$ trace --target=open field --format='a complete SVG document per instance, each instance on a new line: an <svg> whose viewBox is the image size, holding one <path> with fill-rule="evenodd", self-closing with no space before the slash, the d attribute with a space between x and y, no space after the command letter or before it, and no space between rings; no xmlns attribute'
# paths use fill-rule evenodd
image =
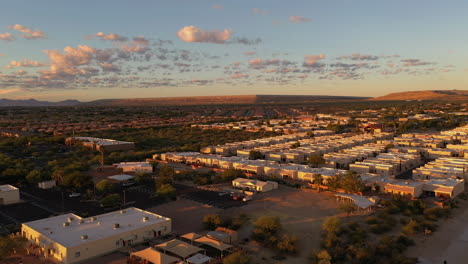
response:
<svg viewBox="0 0 468 264"><path fill-rule="evenodd" d="M406 255L419 258L421 264L434 264L443 263L444 259L449 264L457 264L465 263L468 258L468 221L468 202L461 200L460 204L460 208L454 210L454 214L446 221L442 220L439 229L430 236L420 238L416 240L416 245L408 249Z"/></svg>
<svg viewBox="0 0 468 264"><path fill-rule="evenodd" d="M297 257L286 259L287 263L305 263L313 248L318 248L322 222L327 217L338 214L337 207L333 194L326 192L318 193L313 190L306 190L290 188L291 187L280 186L280 188L270 192L257 195L254 199L246 205L239 207L235 207L224 210L183 199L157 206L149 209L151 211L172 218L174 232L181 234L189 232L199 232L203 230L202 221L204 216L208 214L233 215L244 213L248 215L252 222L257 218L264 215L279 216L284 229L288 232L299 237L299 253ZM272 263L271 256L277 255L275 253L260 247L256 247L254 242L250 242L245 248L254 251L258 250L256 257L256 263ZM252 227L251 222L239 230L240 241L245 238L250 238Z"/></svg>

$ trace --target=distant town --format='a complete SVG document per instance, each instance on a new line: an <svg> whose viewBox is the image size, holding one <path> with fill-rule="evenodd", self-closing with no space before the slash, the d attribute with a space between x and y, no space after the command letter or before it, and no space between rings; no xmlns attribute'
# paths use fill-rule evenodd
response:
<svg viewBox="0 0 468 264"><path fill-rule="evenodd" d="M456 225L462 228L468 207L466 186L468 163L468 103L461 101L344 101L230 105L226 104L153 106L21 106L0 108L0 257L7 263L174 263L418 263L427 248L436 248L447 239Z"/></svg>

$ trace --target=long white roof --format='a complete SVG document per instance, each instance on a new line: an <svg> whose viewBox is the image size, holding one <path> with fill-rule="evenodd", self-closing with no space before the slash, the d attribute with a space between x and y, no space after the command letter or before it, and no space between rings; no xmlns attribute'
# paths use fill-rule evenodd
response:
<svg viewBox="0 0 468 264"><path fill-rule="evenodd" d="M96 216L97 217L82 218L72 213L47 218L25 223L23 225L27 226L42 234L45 238L41 242L46 244L53 241L66 247L71 247L91 241L98 240L114 236L122 235L121 239L125 239L124 234L132 230L139 229L146 226L151 226L160 222L170 221L170 218L165 217L133 207L124 210L124 213L117 211ZM114 224L119 224L119 228L114 228ZM82 239L83 234L87 236L87 239ZM149 217L144 222L143 217ZM70 224L67 226L63 225L66 222Z"/></svg>

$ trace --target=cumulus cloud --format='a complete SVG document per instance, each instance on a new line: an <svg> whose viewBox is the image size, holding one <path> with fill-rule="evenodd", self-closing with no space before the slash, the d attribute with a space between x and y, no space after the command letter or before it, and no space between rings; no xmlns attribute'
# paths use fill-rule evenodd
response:
<svg viewBox="0 0 468 264"><path fill-rule="evenodd" d="M232 29L226 29L219 31L218 30L206 31L198 28L194 26L186 26L178 31L177 35L182 41L189 42L201 42L221 44L225 43L231 36L232 32Z"/></svg>
<svg viewBox="0 0 468 264"><path fill-rule="evenodd" d="M367 61L372 60L372 61L380 59L379 58L378 56L368 55L363 55L359 53L355 53L349 56L342 56L337 59L345 59L354 60Z"/></svg>
<svg viewBox="0 0 468 264"><path fill-rule="evenodd" d="M14 60L10 62L8 66L13 67L42 67L47 66L46 64L38 62L38 61L29 60L27 59L23 59L23 61L14 61Z"/></svg>
<svg viewBox="0 0 468 264"><path fill-rule="evenodd" d="M93 35L87 36L84 38L90 39L94 39L92 38L96 37L102 40L107 40L119 42L124 42L128 40L128 37L127 37L113 33L111 33L107 34L102 32L99 32Z"/></svg>
<svg viewBox="0 0 468 264"><path fill-rule="evenodd" d="M312 21L308 18L301 16L292 16L288 19L291 19L289 20L295 23L304 23Z"/></svg>
<svg viewBox="0 0 468 264"><path fill-rule="evenodd" d="M0 39L2 40L9 41L13 41L15 39L13 35L11 33L7 32L3 33L0 33Z"/></svg>
<svg viewBox="0 0 468 264"><path fill-rule="evenodd" d="M9 27L15 30L24 33L20 35L20 36L26 39L39 39L44 38L46 37L45 33L38 29L34 30L31 29L19 24L15 24L15 25Z"/></svg>
<svg viewBox="0 0 468 264"><path fill-rule="evenodd" d="M433 63L421 61L420 59L404 59L400 61L405 63L402 65L407 67L416 66L421 66L430 65Z"/></svg>
<svg viewBox="0 0 468 264"><path fill-rule="evenodd" d="M312 66L316 65L316 63L320 60L322 60L326 57L325 56L324 54L321 54L317 55L306 55L304 58L304 66Z"/></svg>
<svg viewBox="0 0 468 264"><path fill-rule="evenodd" d="M69 46L64 48L64 52L62 53L57 50L43 50L48 55L50 62L50 69L48 70L41 71L42 75L42 78L49 79L64 77L72 77L76 75L89 75L95 73L95 69L88 67L78 67L88 65L91 61L96 51L97 50L92 47L84 45L79 45L75 48Z"/></svg>

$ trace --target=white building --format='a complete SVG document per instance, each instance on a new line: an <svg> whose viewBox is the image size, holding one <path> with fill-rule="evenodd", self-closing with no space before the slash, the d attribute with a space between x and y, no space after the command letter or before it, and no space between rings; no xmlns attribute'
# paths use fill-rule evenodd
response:
<svg viewBox="0 0 468 264"><path fill-rule="evenodd" d="M136 172L151 173L153 172L153 168L151 164L148 162L121 162L123 163L116 164L116 165L118 169L122 169L122 171L126 173L131 172Z"/></svg>
<svg viewBox="0 0 468 264"><path fill-rule="evenodd" d="M20 202L20 198L19 189L11 185L0 185L0 205L12 204L15 203Z"/></svg>
<svg viewBox="0 0 468 264"><path fill-rule="evenodd" d="M22 224L22 235L35 245L39 246L41 253L46 257L55 259L65 264L81 262L102 255L116 251L126 246L141 243L156 237L171 233L171 219L149 212L135 208L127 208L127 209L104 214L93 217L83 218L71 213L30 222Z"/></svg>
<svg viewBox="0 0 468 264"><path fill-rule="evenodd" d="M277 182L269 181L261 181L253 179L238 178L232 181L232 186L235 188L245 188L249 190L250 191L265 192L273 190L278 188L278 184Z"/></svg>

